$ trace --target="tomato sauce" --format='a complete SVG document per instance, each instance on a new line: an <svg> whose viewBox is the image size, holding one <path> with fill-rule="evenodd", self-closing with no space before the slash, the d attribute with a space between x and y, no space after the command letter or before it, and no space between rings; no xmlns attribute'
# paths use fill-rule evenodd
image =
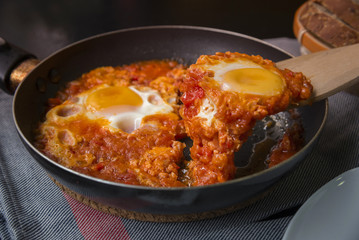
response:
<svg viewBox="0 0 359 240"><path fill-rule="evenodd" d="M214 74L203 70L201 64L208 64L211 59L220 60L237 57L237 53L220 53L208 58L199 58L196 64L188 68L174 61L162 60L145 61L117 67L100 67L82 75L79 79L71 82L53 98L48 100L49 110L46 119L37 130L36 143L37 148L53 160L76 171L102 179L128 184L156 187L184 187L213 184L227 181L235 177L236 167L233 160L234 154L248 138L256 121L286 108L289 103L308 98L312 90L310 83L301 73L294 73L287 69L283 70L276 69L273 63L258 56L239 55L281 73L286 81L287 87L280 96L268 97L260 97L253 95L244 96L232 91L222 91L215 82L205 80ZM149 87L157 91L165 101L173 106L173 112L169 114L156 114L143 117L141 127L130 133L120 130L114 130L108 127L108 120L88 117L87 113L74 108L67 108L76 102L80 94L102 85L115 86L134 86ZM287 133L272 153L268 162L271 167L289 157L300 149L295 133ZM202 104L209 96L216 106L215 123L210 125L197 116L201 111ZM191 160L187 160L183 153L185 145L181 140L190 136L194 145L190 148Z"/></svg>
<svg viewBox="0 0 359 240"><path fill-rule="evenodd" d="M286 109L290 103L300 101L309 97L312 90L310 82L300 73L295 73L288 70L280 70L276 68L274 63L259 56L251 56L244 54L227 52L214 55L202 55L188 70L188 72L179 89L183 94L181 99L184 104L180 112L185 124L188 136L194 141L191 150L192 159L188 166L188 173L191 185L195 186L227 181L234 178L236 170L233 159L234 154L248 138L257 120L261 120L266 116ZM236 61L240 63L248 59L265 69L267 69L282 77L286 86L281 93L273 96L264 96L241 93L229 90L223 90L220 82L214 80L215 73L213 65L219 64L221 70ZM297 149L291 151L289 145L295 142L288 139L286 134L282 142L283 147L278 147L273 153L270 166L290 157ZM208 112L207 115L209 120L205 121L202 117L197 117L200 111L206 112L205 108L212 108L216 111L214 119ZM214 106L204 106L209 102Z"/></svg>

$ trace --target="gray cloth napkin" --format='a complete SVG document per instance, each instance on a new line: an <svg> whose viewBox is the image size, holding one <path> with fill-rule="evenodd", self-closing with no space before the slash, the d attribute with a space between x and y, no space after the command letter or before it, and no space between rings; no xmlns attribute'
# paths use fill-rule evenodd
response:
<svg viewBox="0 0 359 240"><path fill-rule="evenodd" d="M359 97L346 92L342 92L329 98L329 113L327 122L314 150L296 170L278 184L269 195L248 207L220 217L195 222L177 223L160 223L144 222L99 214L96 210L90 211L80 203L73 203L50 179L46 173L27 152L16 132L11 113L12 97L2 92L0 96L0 222L0 239L173 239L281 239L292 216L293 212L289 211L277 216L275 214L302 204L310 195L327 182L344 171L359 166ZM275 39L270 41L288 48L294 55L298 55L299 45L291 39ZM100 226L88 229L85 225L86 222ZM115 231L115 225L121 225L121 231Z"/></svg>

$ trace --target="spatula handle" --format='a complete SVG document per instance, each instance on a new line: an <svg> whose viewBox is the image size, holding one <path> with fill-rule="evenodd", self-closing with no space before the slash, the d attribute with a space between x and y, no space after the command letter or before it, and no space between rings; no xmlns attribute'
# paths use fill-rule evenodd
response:
<svg viewBox="0 0 359 240"><path fill-rule="evenodd" d="M349 87L359 83L359 44L358 44L332 49L289 59L277 63L278 68L287 68L293 71L301 72L310 79L314 88L313 96L311 100L314 101L319 101Z"/></svg>

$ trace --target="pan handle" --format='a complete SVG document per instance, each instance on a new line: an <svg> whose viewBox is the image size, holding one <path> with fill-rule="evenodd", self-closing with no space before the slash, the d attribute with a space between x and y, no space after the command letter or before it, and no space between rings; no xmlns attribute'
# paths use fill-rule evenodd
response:
<svg viewBox="0 0 359 240"><path fill-rule="evenodd" d="M29 53L7 42L2 38L0 36L0 88L9 94L13 94L15 92L16 88L20 83L27 75L39 62L36 57Z"/></svg>

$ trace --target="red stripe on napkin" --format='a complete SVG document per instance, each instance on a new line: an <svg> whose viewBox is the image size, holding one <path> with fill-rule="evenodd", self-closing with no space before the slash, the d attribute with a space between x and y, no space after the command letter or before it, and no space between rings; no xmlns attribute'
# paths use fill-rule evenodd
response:
<svg viewBox="0 0 359 240"><path fill-rule="evenodd" d="M108 214L94 209L86 205L75 200L65 193L64 195L69 204L71 208L77 223L79 229L82 234L86 240L97 239L122 239L126 240L130 238L122 221L120 217Z"/></svg>

